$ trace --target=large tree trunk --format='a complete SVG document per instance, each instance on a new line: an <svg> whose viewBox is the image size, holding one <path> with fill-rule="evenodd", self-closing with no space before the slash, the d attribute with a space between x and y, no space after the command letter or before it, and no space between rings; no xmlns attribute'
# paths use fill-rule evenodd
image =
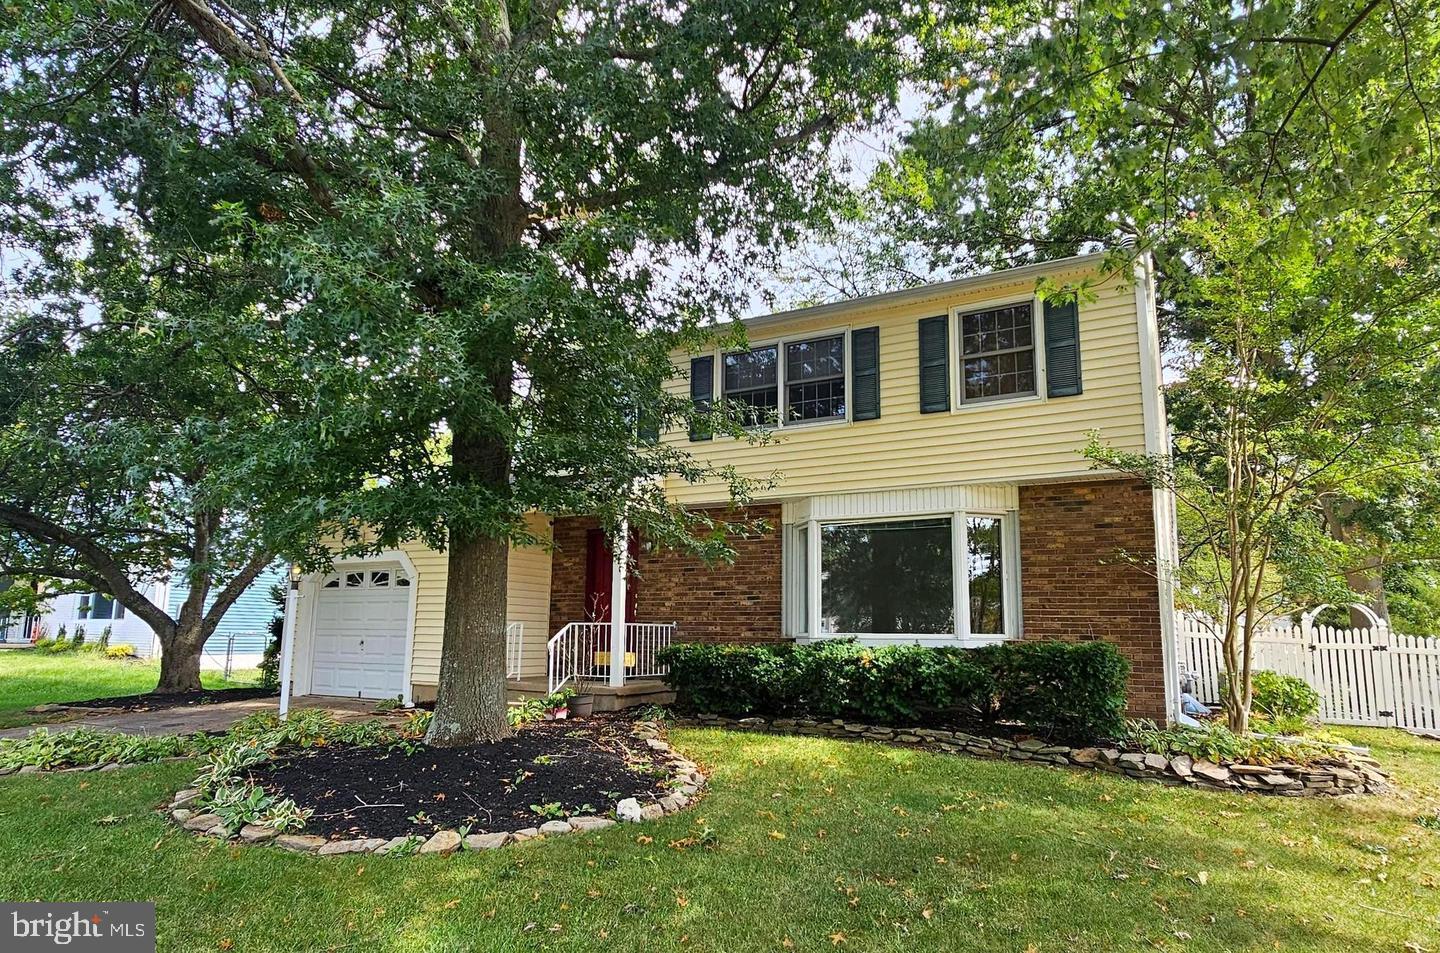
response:
<svg viewBox="0 0 1440 953"><path fill-rule="evenodd" d="M158 637L162 647L160 678L154 692L164 694L198 691L202 688L200 677L200 666L204 645L208 635L203 624L196 623L185 627L177 626L171 635Z"/></svg>
<svg viewBox="0 0 1440 953"><path fill-rule="evenodd" d="M506 715L506 636L509 541L485 532L452 527L449 548L444 634L435 713L425 741L437 746L455 746L507 737L510 731ZM452 443L452 459L458 482L478 483L497 493L508 492L509 450L501 439L472 432L456 431Z"/></svg>
<svg viewBox="0 0 1440 953"><path fill-rule="evenodd" d="M445 610L445 627L436 708L426 742L446 747L502 738L510 733L506 715L505 663L508 563L508 541L479 536L464 541L451 538Z"/></svg>

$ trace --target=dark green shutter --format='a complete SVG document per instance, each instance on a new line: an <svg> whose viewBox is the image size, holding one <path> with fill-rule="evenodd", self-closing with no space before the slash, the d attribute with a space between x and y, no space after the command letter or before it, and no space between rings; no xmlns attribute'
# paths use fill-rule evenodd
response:
<svg viewBox="0 0 1440 953"><path fill-rule="evenodd" d="M707 414L711 411L713 399L714 379L714 356L694 357L691 363L690 385L691 397L696 413ZM695 421L691 426L690 437L691 441L710 440L712 435L708 425Z"/></svg>
<svg viewBox="0 0 1440 953"><path fill-rule="evenodd" d="M950 389L948 367L948 314L919 320L920 409L922 413L943 412L950 410Z"/></svg>
<svg viewBox="0 0 1440 953"><path fill-rule="evenodd" d="M1044 306L1044 332L1047 372L1047 392L1049 397L1073 396L1081 393L1080 347L1078 329L1078 304L1073 300L1066 303L1056 303L1046 302Z"/></svg>
<svg viewBox="0 0 1440 953"><path fill-rule="evenodd" d="M880 418L880 400L878 339L879 333L878 326L851 331L852 366L853 420L871 420Z"/></svg>

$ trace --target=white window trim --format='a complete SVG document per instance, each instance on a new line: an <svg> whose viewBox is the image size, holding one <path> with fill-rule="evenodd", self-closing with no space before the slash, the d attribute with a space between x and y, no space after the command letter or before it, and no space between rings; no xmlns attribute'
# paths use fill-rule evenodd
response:
<svg viewBox="0 0 1440 953"><path fill-rule="evenodd" d="M967 413L993 407L1032 403L1044 403L1048 401L1048 384L1046 354L1044 345L1043 302L1033 293L1027 296L1003 296L950 307L949 322L951 329L947 343L949 364L955 371L949 384L951 399L951 414ZM966 314L1023 304L1029 301L1031 309L1032 340L1035 357L1036 393L978 399L964 401L964 377L961 317Z"/></svg>
<svg viewBox="0 0 1440 953"><path fill-rule="evenodd" d="M976 647L1022 638L1018 565L1019 553L1018 513L1014 510L968 509L809 520L794 527L807 533L807 562L805 583L808 588L808 611L803 632L795 633L796 642L803 643L842 639L853 639L867 645L904 644ZM876 522L901 522L935 518L951 519L952 540L952 604L958 632L926 635L891 633L821 633L821 550L824 525L852 525ZM966 560L968 549L968 519L972 517L1000 518L1001 522L1002 568L1002 610L1006 630L1004 634L971 634L969 614L969 582Z"/></svg>
<svg viewBox="0 0 1440 953"><path fill-rule="evenodd" d="M712 391L717 400L725 400L724 377L724 360L726 355L742 353L772 346L777 347L777 420L772 425L759 425L748 429L792 430L853 424L853 364L851 340L852 325L845 326L792 334L749 342L744 349L717 348L713 350ZM788 344L837 336L843 337L844 356L845 417L804 421L787 422L788 404L785 349Z"/></svg>

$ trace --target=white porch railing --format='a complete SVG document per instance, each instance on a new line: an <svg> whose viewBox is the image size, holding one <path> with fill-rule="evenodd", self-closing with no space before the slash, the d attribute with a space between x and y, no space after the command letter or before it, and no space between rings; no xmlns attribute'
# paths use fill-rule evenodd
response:
<svg viewBox="0 0 1440 953"><path fill-rule="evenodd" d="M612 625L607 622L574 622L566 625L550 639L547 647L548 691L554 692L571 682L610 680L612 662L610 648ZM659 652L672 642L675 624L641 623L627 623L626 628L626 642L622 679L656 677L666 674L669 669L658 660Z"/></svg>
<svg viewBox="0 0 1440 953"><path fill-rule="evenodd" d="M522 671L523 635L523 622L512 622L507 625L506 634L506 680L520 680Z"/></svg>

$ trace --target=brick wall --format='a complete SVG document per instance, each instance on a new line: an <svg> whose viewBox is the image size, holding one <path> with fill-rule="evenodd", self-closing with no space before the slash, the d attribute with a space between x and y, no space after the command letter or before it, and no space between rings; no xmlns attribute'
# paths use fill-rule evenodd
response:
<svg viewBox="0 0 1440 953"><path fill-rule="evenodd" d="M765 520L769 527L764 533L729 540L736 553L735 562L709 565L697 557L670 550L651 549L643 544L636 560L637 592L634 622L677 622L680 640L750 642L781 640L782 606L780 508L779 504L753 505L745 511L750 517ZM569 622L585 619L586 533L598 524L592 518L570 517L555 520L551 591L551 633Z"/></svg>
<svg viewBox="0 0 1440 953"><path fill-rule="evenodd" d="M1127 561L1122 553L1153 563L1155 546L1151 488L1134 480L1111 480L1020 487L1021 597L1025 638L1074 641L1103 640L1116 644L1131 662L1129 705L1133 715L1161 719L1165 716L1163 663L1158 586L1154 576Z"/></svg>

